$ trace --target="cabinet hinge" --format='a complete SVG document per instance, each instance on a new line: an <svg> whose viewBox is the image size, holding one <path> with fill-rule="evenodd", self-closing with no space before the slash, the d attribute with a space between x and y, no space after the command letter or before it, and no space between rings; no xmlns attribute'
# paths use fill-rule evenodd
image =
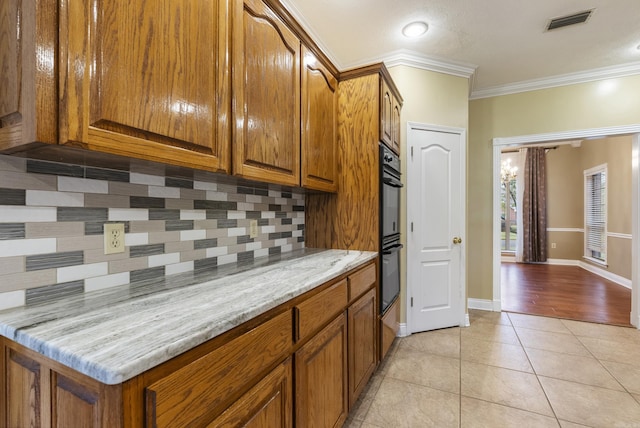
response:
<svg viewBox="0 0 640 428"><path fill-rule="evenodd" d="M410 306L413 307L413 297L411 297L410 302L411 300Z"/></svg>
<svg viewBox="0 0 640 428"><path fill-rule="evenodd" d="M411 148L411 157L413 157L413 145Z"/></svg>
<svg viewBox="0 0 640 428"><path fill-rule="evenodd" d="M413 223L412 221L410 227L411 232L413 232L414 228Z"/></svg>

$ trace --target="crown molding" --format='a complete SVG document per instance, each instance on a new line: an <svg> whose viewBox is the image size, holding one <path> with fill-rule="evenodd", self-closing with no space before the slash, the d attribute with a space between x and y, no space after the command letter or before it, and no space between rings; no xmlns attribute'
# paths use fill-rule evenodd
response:
<svg viewBox="0 0 640 428"><path fill-rule="evenodd" d="M595 128L578 130L564 131L550 133L505 137L497 137L493 139L493 147L550 142L557 142L565 140L579 140L603 138L615 135L628 135L640 133L640 124L633 124L631 125L616 126L603 128Z"/></svg>
<svg viewBox="0 0 640 428"><path fill-rule="evenodd" d="M313 27L296 7L288 0L279 0L280 4L285 8L304 30L313 40L314 42L322 52L334 65L339 71L344 70L346 67L339 61L334 53L324 44L322 39Z"/></svg>
<svg viewBox="0 0 640 428"><path fill-rule="evenodd" d="M391 53L384 56L383 60L388 67L402 65L432 71L439 72L459 77L470 78L474 75L477 66L471 64L444 60L420 54L409 50L403 49Z"/></svg>
<svg viewBox="0 0 640 428"><path fill-rule="evenodd" d="M640 62L634 62L616 66L606 67L585 71L554 76L546 78L529 80L506 85L497 86L471 91L470 100L505 95L569 85L583 83L600 80L623 77L640 74Z"/></svg>

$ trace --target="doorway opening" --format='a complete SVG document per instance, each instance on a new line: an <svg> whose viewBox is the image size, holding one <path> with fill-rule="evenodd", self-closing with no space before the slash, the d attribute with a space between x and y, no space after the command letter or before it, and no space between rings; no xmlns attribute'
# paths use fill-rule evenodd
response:
<svg viewBox="0 0 640 428"><path fill-rule="evenodd" d="M640 279L638 271L640 264L640 252L638 247L640 243L640 219L638 205L640 193L640 176L638 172L640 140L640 125L580 130L556 133L529 135L501 138L494 138L493 143L493 205L494 209L493 222L493 295L492 310L501 312L501 282L502 228L501 214L502 209L501 198L502 179L501 174L502 150L534 145L542 145L552 143L622 136L632 136L632 142L632 193L631 204L632 208L631 265L631 311L629 315L630 324L640 328L640 308L638 280Z"/></svg>

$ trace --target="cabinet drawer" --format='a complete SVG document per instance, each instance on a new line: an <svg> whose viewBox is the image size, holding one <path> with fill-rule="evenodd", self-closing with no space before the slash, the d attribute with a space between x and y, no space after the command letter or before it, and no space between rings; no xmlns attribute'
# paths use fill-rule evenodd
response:
<svg viewBox="0 0 640 428"><path fill-rule="evenodd" d="M212 420L228 406L228 399L250 384L269 367L286 356L292 345L291 336L292 316L291 311L286 311L195 361L185 366L153 384L146 389L147 426L159 427L180 426L193 426L205 424Z"/></svg>
<svg viewBox="0 0 640 428"><path fill-rule="evenodd" d="M304 301L295 307L296 315L296 328L294 332L296 341L305 339L338 314L346 309L347 301L347 280L345 279L340 281L316 295Z"/></svg>
<svg viewBox="0 0 640 428"><path fill-rule="evenodd" d="M348 277L349 293L349 302L352 302L367 291L376 281L376 273L375 264L371 264L366 267L356 272Z"/></svg>

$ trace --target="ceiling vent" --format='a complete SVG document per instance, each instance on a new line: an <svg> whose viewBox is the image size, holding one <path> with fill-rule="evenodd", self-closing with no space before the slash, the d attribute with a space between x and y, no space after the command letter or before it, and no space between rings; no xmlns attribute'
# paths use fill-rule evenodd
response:
<svg viewBox="0 0 640 428"><path fill-rule="evenodd" d="M547 31L556 29L572 25L583 23L587 21L590 17L593 11L593 9L585 11L562 17L551 19L547 27Z"/></svg>

